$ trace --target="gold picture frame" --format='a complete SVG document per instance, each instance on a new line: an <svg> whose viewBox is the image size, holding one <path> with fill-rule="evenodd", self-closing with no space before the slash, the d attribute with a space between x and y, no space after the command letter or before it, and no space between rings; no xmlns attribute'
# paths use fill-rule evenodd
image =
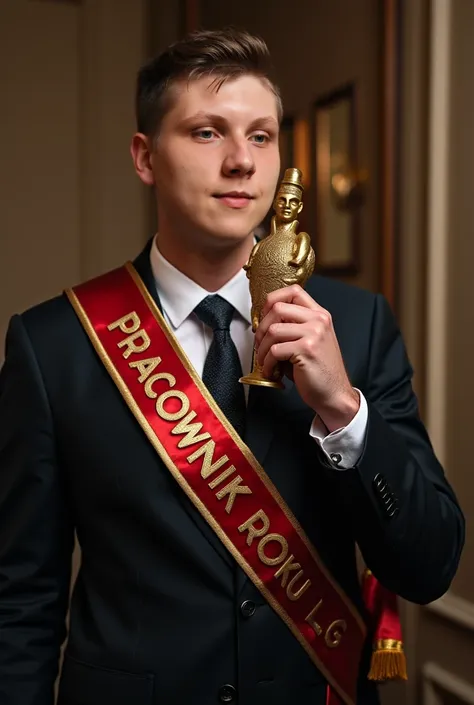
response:
<svg viewBox="0 0 474 705"><path fill-rule="evenodd" d="M349 84L318 99L314 104L312 125L313 143L313 165L314 175L313 184L314 202L313 237L318 271L334 275L343 275L356 274L359 269L359 257L360 207L362 192L362 185L357 163L356 144L355 84Z"/></svg>

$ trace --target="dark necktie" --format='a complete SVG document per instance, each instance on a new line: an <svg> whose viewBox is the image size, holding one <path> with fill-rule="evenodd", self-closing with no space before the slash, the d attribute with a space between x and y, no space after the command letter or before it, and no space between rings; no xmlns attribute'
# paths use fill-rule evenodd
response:
<svg viewBox="0 0 474 705"><path fill-rule="evenodd" d="M238 434L242 437L245 427L246 408L244 386L238 381L242 375L242 369L237 349L230 335L230 324L235 310L233 306L217 294L207 296L194 310L199 319L213 330L213 339L206 358L202 379L217 403Z"/></svg>

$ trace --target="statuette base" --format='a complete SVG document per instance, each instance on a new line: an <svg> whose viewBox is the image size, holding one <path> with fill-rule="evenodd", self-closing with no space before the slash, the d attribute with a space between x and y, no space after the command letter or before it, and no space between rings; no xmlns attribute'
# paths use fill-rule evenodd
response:
<svg viewBox="0 0 474 705"><path fill-rule="evenodd" d="M248 375L242 377L239 381L244 384L256 386L266 387L279 389L283 389L286 387L281 380L274 380L263 377L257 369Z"/></svg>

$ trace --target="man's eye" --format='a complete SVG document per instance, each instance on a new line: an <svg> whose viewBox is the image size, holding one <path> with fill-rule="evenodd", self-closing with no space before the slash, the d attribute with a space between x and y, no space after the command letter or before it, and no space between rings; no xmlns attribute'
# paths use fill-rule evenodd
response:
<svg viewBox="0 0 474 705"><path fill-rule="evenodd" d="M194 135L206 141L207 141L213 138L215 134L213 130L209 129L203 129L195 132Z"/></svg>
<svg viewBox="0 0 474 705"><path fill-rule="evenodd" d="M268 135L259 133L252 136L252 139L258 144L264 144L269 141L269 139Z"/></svg>

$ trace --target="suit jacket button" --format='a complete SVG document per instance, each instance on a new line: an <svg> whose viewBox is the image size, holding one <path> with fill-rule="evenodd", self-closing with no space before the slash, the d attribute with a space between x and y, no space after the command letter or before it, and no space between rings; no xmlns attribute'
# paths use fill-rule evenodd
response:
<svg viewBox="0 0 474 705"><path fill-rule="evenodd" d="M252 617L255 613L256 611L256 607L255 603L251 600L246 600L241 604L240 609L242 615L246 618Z"/></svg>
<svg viewBox="0 0 474 705"><path fill-rule="evenodd" d="M379 473L377 473L373 479L373 483L376 488L380 491L383 491L383 488L385 488L385 480L384 476Z"/></svg>
<svg viewBox="0 0 474 705"><path fill-rule="evenodd" d="M230 703L234 701L236 697L236 689L231 685L227 684L222 686L219 690L219 700L224 703Z"/></svg>

